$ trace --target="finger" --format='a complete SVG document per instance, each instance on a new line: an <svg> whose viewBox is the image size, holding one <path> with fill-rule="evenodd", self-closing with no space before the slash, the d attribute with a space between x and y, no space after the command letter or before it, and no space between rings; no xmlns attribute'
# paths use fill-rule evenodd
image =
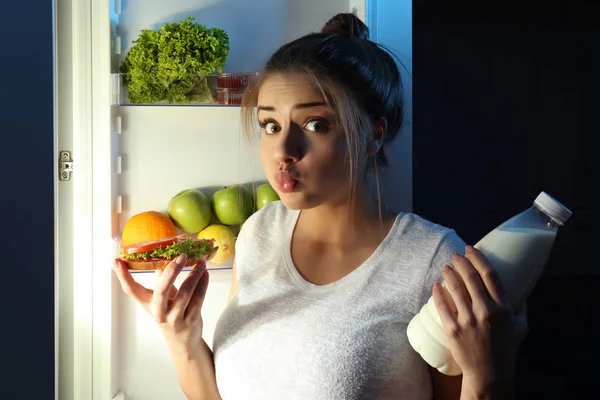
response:
<svg viewBox="0 0 600 400"><path fill-rule="evenodd" d="M444 289L440 283L436 282L433 289L433 297L435 305L439 315L442 322L442 327L448 336L456 337L459 331L459 325L456 318L456 314L452 312L452 311L445 298L443 294Z"/></svg>
<svg viewBox="0 0 600 400"><path fill-rule="evenodd" d="M444 298L445 301L448 306L450 311L456 316L458 312L456 305L450 293L447 288L447 284L448 283L444 282L440 285L442 286L441 290L441 294Z"/></svg>
<svg viewBox="0 0 600 400"><path fill-rule="evenodd" d="M449 266L445 266L442 271L447 289L455 304L458 315L468 319L473 315L472 310L472 301L463 281L459 273Z"/></svg>
<svg viewBox="0 0 600 400"><path fill-rule="evenodd" d="M178 292L178 289L173 285L172 285L169 292L169 297L170 299L174 299Z"/></svg>
<svg viewBox="0 0 600 400"><path fill-rule="evenodd" d="M472 246L467 246L465 256L471 263L478 272L481 280L492 299L498 304L504 307L508 307L507 295L503 284L496 270L489 262L483 254Z"/></svg>
<svg viewBox="0 0 600 400"><path fill-rule="evenodd" d="M162 276L163 270L158 269L158 270L153 271L155 272L155 288L159 283L160 281ZM174 286L176 285L172 285L169 292L169 298L172 299L174 298L177 293L178 289Z"/></svg>
<svg viewBox="0 0 600 400"><path fill-rule="evenodd" d="M164 269L156 286L152 300L152 307L154 311L154 317L159 322L165 322L166 315L169 304L169 295L175 280L185 264L187 259L186 254L181 254L174 260L169 263Z"/></svg>
<svg viewBox="0 0 600 400"><path fill-rule="evenodd" d="M145 287L134 280L126 265L123 261L117 259L114 261L113 268L124 292L147 309L147 311L152 298L153 291Z"/></svg>
<svg viewBox="0 0 600 400"><path fill-rule="evenodd" d="M198 284L198 283L203 275L206 265L203 261L194 266L183 283L182 283L178 292L174 299L172 307L172 312L176 318L180 318L185 315L185 311L188 306Z"/></svg>
<svg viewBox="0 0 600 400"><path fill-rule="evenodd" d="M488 304L490 296L481 278L477 269L472 264L470 260L456 253L452 258L452 261L456 271L460 275L462 282L463 282L473 304L477 306L485 306Z"/></svg>
<svg viewBox="0 0 600 400"><path fill-rule="evenodd" d="M206 295L209 282L209 274L207 269L204 269L204 271L201 275L200 279L191 297L185 312L184 318L189 319L194 319L200 315L202 306Z"/></svg>

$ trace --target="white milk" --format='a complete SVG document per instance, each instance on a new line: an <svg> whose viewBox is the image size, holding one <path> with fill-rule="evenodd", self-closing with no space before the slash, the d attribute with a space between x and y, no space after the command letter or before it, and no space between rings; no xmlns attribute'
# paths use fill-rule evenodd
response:
<svg viewBox="0 0 600 400"><path fill-rule="evenodd" d="M507 293L510 306L514 309L520 309L540 276L549 257L557 232L553 230L548 230L532 228L512 227L514 228L500 228L492 231L479 241L474 247L481 251L495 268L503 283Z"/></svg>
<svg viewBox="0 0 600 400"><path fill-rule="evenodd" d="M506 290L509 303L513 309L519 309L524 303L540 277L550 253L558 230L572 215L569 210L543 191L536 199L533 206L509 219L482 238L474 247L481 251L497 271ZM429 365L437 369L442 373L453 376L461 374L461 370L449 350L447 338L442 328L442 324L432 296L407 326L407 336L411 345Z"/></svg>

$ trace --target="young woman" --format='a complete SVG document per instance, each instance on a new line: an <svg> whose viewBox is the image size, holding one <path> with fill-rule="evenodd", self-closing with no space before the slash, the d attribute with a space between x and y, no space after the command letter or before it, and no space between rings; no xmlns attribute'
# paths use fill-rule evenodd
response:
<svg viewBox="0 0 600 400"><path fill-rule="evenodd" d="M368 182L377 183L379 168L387 166L385 148L398 134L404 121L400 73L392 57L369 39L367 27L349 13L335 16L320 33L307 35L278 49L244 96L242 112L249 134L253 135L256 118L259 122L261 158L267 177L282 198L250 216L239 234L230 300L217 325L212 352L202 338L201 309L209 279L205 265L197 265L177 291L172 285L184 261L183 255L162 272L154 292L136 283L122 264L114 264L123 289L149 311L161 327L173 357L184 393L191 399L304 399L309 400L410 399L510 399L513 391L515 355L527 325L510 311L500 282L484 256L465 244L453 230L435 224L410 213L396 213L381 205L378 194L371 195ZM464 374L450 378L428 367L407 341L406 325L433 294L455 358ZM448 285L448 291L438 284L444 279Z"/></svg>

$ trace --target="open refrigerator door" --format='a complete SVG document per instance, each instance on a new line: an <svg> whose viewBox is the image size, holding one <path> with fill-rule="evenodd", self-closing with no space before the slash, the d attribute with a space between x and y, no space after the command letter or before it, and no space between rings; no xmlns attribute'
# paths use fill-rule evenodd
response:
<svg viewBox="0 0 600 400"><path fill-rule="evenodd" d="M170 200L183 190L198 189L210 199L225 186L241 184L251 190L266 181L258 151L258 140L247 141L242 131L238 98L229 74L252 77L277 47L304 34L319 31L330 17L340 12L353 12L366 22L365 1L331 0L326 1L264 0L178 0L167 2L156 0L58 0L63 9L58 18L69 18L71 36L73 104L74 159L77 171L74 175L75 201L73 289L74 332L72 384L60 390L79 399L184 399L168 349L156 323L149 314L124 294L111 269L112 260L119 256L119 243L112 238L121 236L124 225L133 215L152 210L167 214ZM156 32L167 25L184 23L189 18L209 29L219 28L228 34L229 50L224 65L198 75L193 85L202 96L135 96L134 73L122 67L132 48L145 30ZM211 347L213 331L219 316L226 305L231 283L232 258L222 263L209 263L210 282L203 310L204 340ZM134 279L152 289L155 277L153 273L135 273ZM186 271L176 280L176 287L186 278ZM229 227L237 234L240 224ZM211 223L220 223L214 214Z"/></svg>

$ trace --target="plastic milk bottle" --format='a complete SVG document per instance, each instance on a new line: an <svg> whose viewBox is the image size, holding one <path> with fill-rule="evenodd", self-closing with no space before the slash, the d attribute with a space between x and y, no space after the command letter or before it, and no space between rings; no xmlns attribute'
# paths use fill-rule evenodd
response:
<svg viewBox="0 0 600 400"><path fill-rule="evenodd" d="M507 220L482 238L474 247L483 253L495 268L506 290L510 306L517 310L522 306L540 277L552 248L559 227L569 219L572 212L545 192L541 192L531 207ZM442 328L442 323L432 298L430 298L408 325L407 333L410 344L428 364L446 375L456 376L461 374L460 368L454 360L447 344L447 340Z"/></svg>

